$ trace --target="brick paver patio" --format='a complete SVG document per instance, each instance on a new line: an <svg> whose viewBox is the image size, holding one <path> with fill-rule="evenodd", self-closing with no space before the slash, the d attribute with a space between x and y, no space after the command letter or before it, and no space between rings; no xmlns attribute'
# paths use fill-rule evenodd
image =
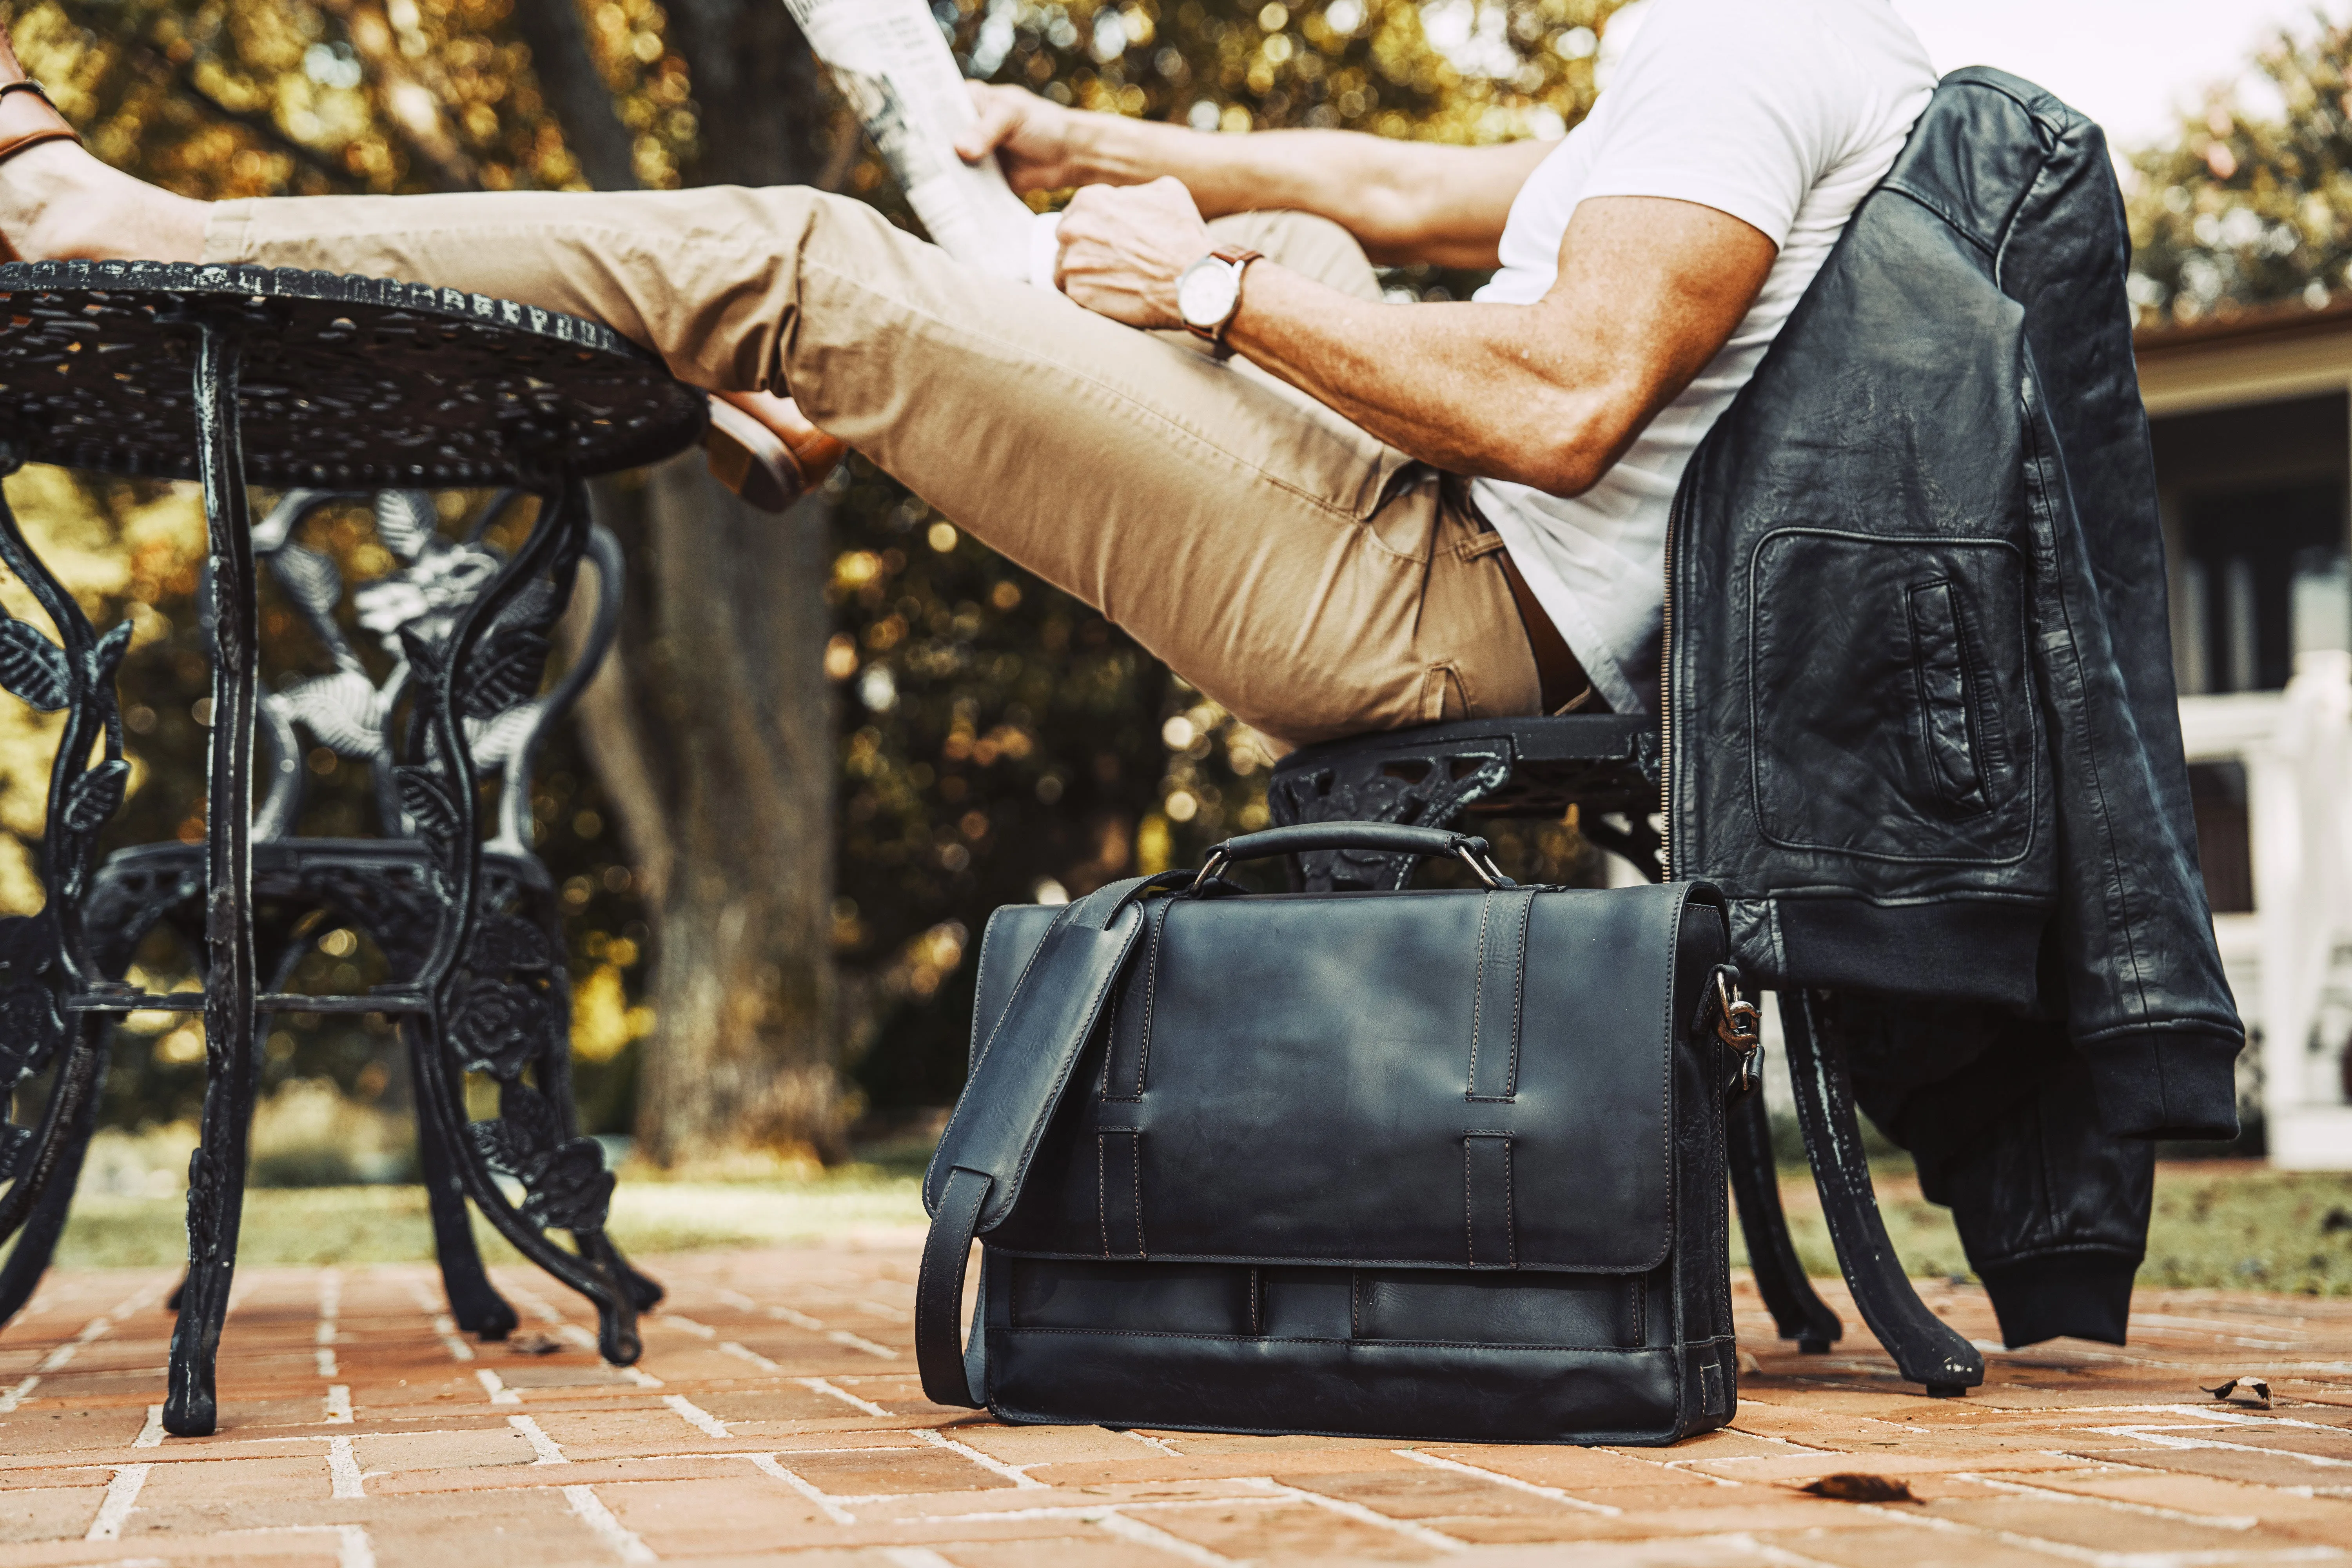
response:
<svg viewBox="0 0 2352 1568"><path fill-rule="evenodd" d="M1992 1355L1988 1386L1959 1401L1907 1394L1875 1350L1817 1359L1780 1351L1748 1288L1740 1324L1762 1367L1745 1381L1737 1428L1665 1450L1600 1450L1008 1427L921 1399L908 1346L915 1244L899 1239L653 1260L672 1298L648 1322L641 1368L603 1366L580 1303L533 1273L500 1276L527 1326L509 1344L475 1345L453 1332L426 1268L245 1270L220 1365L224 1431L208 1440L165 1438L159 1427L171 1277L151 1271L58 1274L0 1339L0 1565L252 1562L341 1568L688 1562L982 1568L1316 1561L1853 1565L2201 1564L2321 1562L2352 1555L2352 1303L2244 1293L2142 1293L2131 1352L2072 1342ZM1929 1303L1981 1340L1992 1323L1979 1291L1936 1284ZM2267 1377L2273 1409L2219 1404L2200 1389L2236 1373ZM1827 1477L1857 1475L1874 1502L1809 1492Z"/></svg>

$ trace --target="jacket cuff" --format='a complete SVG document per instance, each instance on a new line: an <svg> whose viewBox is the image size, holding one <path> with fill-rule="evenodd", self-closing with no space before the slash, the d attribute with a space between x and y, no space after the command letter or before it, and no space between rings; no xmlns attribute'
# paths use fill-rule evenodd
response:
<svg viewBox="0 0 2352 1568"><path fill-rule="evenodd" d="M2228 1140L2237 1136L2235 1064L2243 1037L2197 1032L2145 1030L2084 1043L2080 1047L2089 1064L2103 1131L2116 1139Z"/></svg>
<svg viewBox="0 0 2352 1568"><path fill-rule="evenodd" d="M2125 1344L2133 1285L2141 1254L2097 1247L2025 1257L1979 1272L1993 1306L2005 1346L2013 1349L2067 1335L2116 1344Z"/></svg>

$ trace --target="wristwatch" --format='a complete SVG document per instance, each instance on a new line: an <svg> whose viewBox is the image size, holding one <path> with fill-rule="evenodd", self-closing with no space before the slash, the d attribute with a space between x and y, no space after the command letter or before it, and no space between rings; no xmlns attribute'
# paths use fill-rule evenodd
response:
<svg viewBox="0 0 2352 1568"><path fill-rule="evenodd" d="M1179 277L1177 288L1179 312L1187 329L1205 341L1222 346L1223 334L1239 305L1243 273L1249 263L1262 258L1262 253L1240 247L1221 247L1189 266Z"/></svg>

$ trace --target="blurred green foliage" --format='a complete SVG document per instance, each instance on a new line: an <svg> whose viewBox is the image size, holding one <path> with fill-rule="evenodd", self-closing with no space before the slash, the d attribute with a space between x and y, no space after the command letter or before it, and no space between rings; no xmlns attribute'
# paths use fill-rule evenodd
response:
<svg viewBox="0 0 2352 1568"><path fill-rule="evenodd" d="M943 1103L960 1082L973 946L990 909L1192 859L1209 841L1264 822L1265 747L1092 611L1000 559L870 466L854 459L835 478L828 671L839 693L838 899L833 914L852 1071L877 1106ZM21 0L6 15L26 60L110 163L201 196L580 186L583 180L518 36L516 7L558 0ZM940 0L933 9L969 75L1027 85L1065 103L1227 131L1308 125L1470 142L1561 133L1591 107L1597 38L1617 0ZM2299 295L2324 301L2352 255L2352 31L2319 21L2265 50L2255 68L2272 93L2213 98L2170 146L2138 154L2133 184L2134 297L2145 321L2186 321ZM204 685L185 501L162 487L87 483L68 508L45 479L39 494L99 572L86 595L94 614L149 618L123 679L142 779L112 840L128 843L200 830ZM541 848L564 889L573 967L595 1015L583 1020L580 1089L592 1129L626 1127L642 978L659 949L597 784L566 734L544 756L532 807ZM676 184L709 136L656 0L579 0L580 17L647 187ZM363 1098L402 1095L388 1037L362 1024L295 1018L269 1040L269 1080L323 1076ZM120 1121L185 1114L201 1085L188 1042L163 1025L123 1034L109 1110ZM824 179L911 224L881 166L835 105ZM1531 824L1500 834L1507 859L1556 879L1591 876L1591 853L1565 824ZM367 792L353 769L318 764L309 830L363 831ZM364 942L337 954L325 931L295 984L323 988L379 978ZM383 569L356 511L314 524L353 581ZM271 673L309 667L290 616L267 605ZM1391 287L1422 298L1461 297L1478 279L1409 268ZM25 868L0 858L0 897L21 900ZM175 507L178 542L155 543L154 509ZM147 954L158 984L185 973L184 959ZM29 826L0 805L0 823L21 842ZM0 732L0 764L22 746Z"/></svg>
<svg viewBox="0 0 2352 1568"><path fill-rule="evenodd" d="M2200 109L2184 118L2176 139L2136 155L2128 203L2135 253L2131 291L2142 324L2186 323L2297 297L2317 309L2352 279L2352 28L2314 13L2308 22L2279 35L2238 80L2211 89Z"/></svg>
<svg viewBox="0 0 2352 1568"><path fill-rule="evenodd" d="M833 487L835 637L825 662L840 690L839 889L834 923L853 1071L876 1105L942 1103L959 1084L972 951L988 910L1183 861L1223 835L1264 823L1265 747L1098 616L994 556L870 466L853 460ZM579 187L583 182L518 35L516 7L569 0L34 0L7 14L23 58L108 162L194 196ZM1064 102L1223 130L1325 125L1468 142L1560 133L1590 107L1597 35L1615 0L1328 0L1328 4L943 0L933 9L969 74L1031 86ZM564 889L574 975L604 1013L583 1021L579 1087L592 1130L625 1128L635 1054L624 1027L659 950L597 785L566 734L544 756L533 802L540 847ZM125 665L124 686L144 775L112 839L125 843L200 833L205 674L193 607L194 553L185 548L135 603L166 630ZM579 12L647 186L676 184L707 134L655 0L583 0ZM295 1015L269 1037L268 1082L325 1077L362 1099L401 1100L405 1087L388 1030ZM119 1123L186 1115L201 1090L194 1041L163 1017L123 1033L108 1109ZM852 121L835 108L825 180L912 221ZM306 832L367 832L368 794L357 769L317 758ZM294 985L335 990L381 978L381 962L364 942L322 930ZM387 567L356 509L313 524L354 583ZM1509 845L1573 875L1591 858L1571 830L1555 825ZM276 604L264 607L272 676L310 667L293 618ZM100 483L83 489L90 513L111 529L163 490ZM1478 279L1414 268L1391 281L1417 297L1458 297ZM186 959L162 942L142 957L158 984L186 979Z"/></svg>

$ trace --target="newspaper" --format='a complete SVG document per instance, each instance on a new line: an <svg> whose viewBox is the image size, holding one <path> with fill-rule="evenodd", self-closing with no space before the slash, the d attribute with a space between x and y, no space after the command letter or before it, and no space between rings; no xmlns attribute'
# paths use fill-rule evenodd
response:
<svg viewBox="0 0 2352 1568"><path fill-rule="evenodd" d="M1051 235L1006 183L993 155L969 165L954 151L954 139L977 115L947 43L924 0L783 0L817 56L822 59L898 180L932 241L967 266L1008 278L1034 280L1044 237Z"/></svg>

